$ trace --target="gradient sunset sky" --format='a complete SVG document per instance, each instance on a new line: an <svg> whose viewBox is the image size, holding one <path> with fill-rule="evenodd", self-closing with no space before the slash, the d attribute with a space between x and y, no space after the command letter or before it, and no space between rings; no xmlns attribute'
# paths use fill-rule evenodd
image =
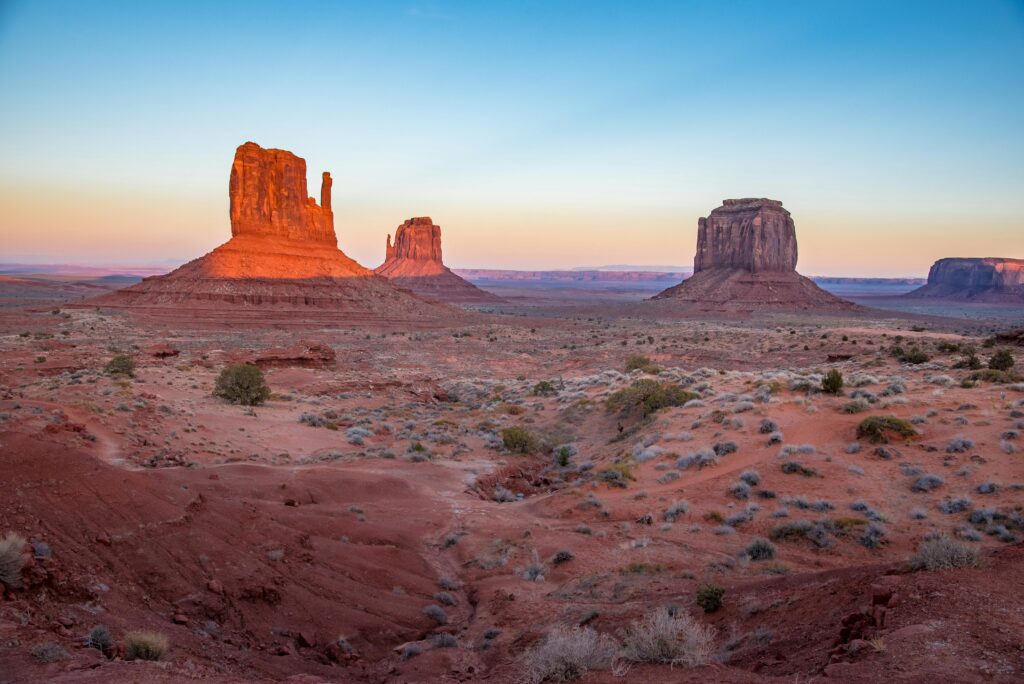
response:
<svg viewBox="0 0 1024 684"><path fill-rule="evenodd" d="M198 3L177 2L0 2L0 261L175 265L205 253L229 237L227 178L235 147L248 140L293 151L307 160L311 194L318 195L320 171L332 171L338 245L351 256L371 268L383 260L385 235L410 216L430 215L443 228L446 263L455 267L552 268L608 264L692 264L698 220L727 197L780 198L796 220L803 274L923 276L934 259L947 256L1024 256L1024 2L986 0L967 2L453 2Z"/></svg>

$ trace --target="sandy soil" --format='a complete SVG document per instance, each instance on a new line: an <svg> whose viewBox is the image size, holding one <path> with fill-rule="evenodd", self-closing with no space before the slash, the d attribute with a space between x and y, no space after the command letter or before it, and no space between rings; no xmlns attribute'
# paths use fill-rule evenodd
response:
<svg viewBox="0 0 1024 684"><path fill-rule="evenodd" d="M207 681L382 682L521 681L530 652L554 626L583 624L617 639L646 612L672 605L716 629L710 663L695 668L626 662L587 674L583 681L1020 681L1024 674L1024 545L1024 383L967 382L972 372L952 367L964 355L950 345L975 345L983 362L994 350L982 346L988 325L860 313L851 318L790 314L729 320L666 317L646 306L535 309L519 303L504 315L476 314L430 325L317 324L221 327L82 308L0 311L0 533L17 532L32 544L24 586L0 600L0 682ZM255 409L228 404L210 393L222 367L301 340L329 345L338 357L329 368L304 367L300 357L265 370L272 398ZM681 385L698 399L642 418L607 410L609 396L643 378ZM930 534L956 538L982 553L982 568L911 572L907 560ZM171 644L163 662L127 661L119 644L126 631L141 628L163 633ZM857 436L857 425L874 414L910 420L919 434L877 445ZM696 603L697 588L710 582L725 589L723 608L706 615ZM531 454L508 451L501 430L521 426L537 440ZM135 378L106 375L103 366L118 351L136 361ZM105 655L84 642L93 626L106 625L117 644ZM923 348L931 360L912 366L892 357L893 344ZM839 397L817 391L826 370L841 370L846 383ZM802 519L816 526L816 535L780 537L779 527ZM746 550L756 538L772 539L774 558L755 561ZM658 372L624 371L628 357L647 356ZM941 480L926 492L914 488L929 473ZM444 625L423 611L433 605L444 613ZM154 357L158 345L172 347L177 356ZM703 467L689 461L714 448ZM534 392L539 381L551 382L552 392ZM971 500L946 514L957 498Z"/></svg>

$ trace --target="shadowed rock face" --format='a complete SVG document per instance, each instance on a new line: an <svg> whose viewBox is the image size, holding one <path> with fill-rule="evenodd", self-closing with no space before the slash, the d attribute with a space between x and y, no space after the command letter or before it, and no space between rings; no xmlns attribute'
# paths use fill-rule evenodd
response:
<svg viewBox="0 0 1024 684"><path fill-rule="evenodd" d="M717 268L741 269L753 272L769 271L774 272L794 271L797 260L797 247L794 222L779 200L761 199L725 199L722 206L713 210L708 217L699 219L697 250L694 261L694 272Z"/></svg>
<svg viewBox="0 0 1024 684"><path fill-rule="evenodd" d="M772 308L838 310L851 309L857 306L827 292L796 272L797 248L794 223L789 213L777 199L728 199L698 222L697 249L694 260L694 275L681 283L658 294L652 299L672 301L693 310L708 311L741 312Z"/></svg>
<svg viewBox="0 0 1024 684"><path fill-rule="evenodd" d="M503 301L500 297L479 288L455 274L442 263L441 230L429 217L416 217L406 221L396 229L394 244L389 234L386 243L386 258L383 264L375 269L376 273L425 298L438 301L460 303L495 303Z"/></svg>
<svg viewBox="0 0 1024 684"><path fill-rule="evenodd" d="M303 159L285 150L265 149L252 142L247 142L237 148L231 172L229 189L232 236L263 236L280 238L300 242L317 243L333 246L337 244L331 207L331 176L324 171L321 189L321 206L317 205L315 199L307 196L306 165Z"/></svg>
<svg viewBox="0 0 1024 684"><path fill-rule="evenodd" d="M907 296L988 301L1024 301L1024 260L1003 258L944 258L936 261L930 269L927 284L912 292Z"/></svg>

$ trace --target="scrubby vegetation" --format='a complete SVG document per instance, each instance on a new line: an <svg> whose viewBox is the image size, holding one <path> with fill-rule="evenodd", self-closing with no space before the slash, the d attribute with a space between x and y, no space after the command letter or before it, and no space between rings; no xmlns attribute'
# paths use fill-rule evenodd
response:
<svg viewBox="0 0 1024 684"><path fill-rule="evenodd" d="M651 379L639 379L629 387L614 392L606 401L606 407L608 411L626 415L636 414L644 418L666 407L680 406L691 400L699 398L697 394L673 383L664 383Z"/></svg>
<svg viewBox="0 0 1024 684"><path fill-rule="evenodd" d="M922 569L932 571L971 567L978 567L980 561L977 549L944 536L940 536L926 541L920 545L915 555L911 559L909 564L916 569Z"/></svg>
<svg viewBox="0 0 1024 684"><path fill-rule="evenodd" d="M993 354L988 363L988 368L999 371L1008 371L1015 366L1015 360L1012 354L1007 349L1002 349Z"/></svg>
<svg viewBox="0 0 1024 684"><path fill-rule="evenodd" d="M9 589L20 589L22 585L22 572L27 560L24 550L26 541L22 536L9 531L0 541L0 583Z"/></svg>
<svg viewBox="0 0 1024 684"><path fill-rule="evenodd" d="M700 623L686 612L672 611L662 608L654 611L629 626L623 636L622 657L627 661L668 664L674 666L694 667L705 663L710 659L715 633L714 627Z"/></svg>
<svg viewBox="0 0 1024 684"><path fill-rule="evenodd" d="M126 633L124 637L125 651L125 659L130 660L139 660L158 661L163 659L169 648L169 639L164 635L156 632L141 630L134 630Z"/></svg>
<svg viewBox="0 0 1024 684"><path fill-rule="evenodd" d="M625 372L630 372L634 370L641 370L642 372L655 375L660 373L661 369L648 358L641 355L634 355L629 358L625 365Z"/></svg>
<svg viewBox="0 0 1024 684"><path fill-rule="evenodd" d="M917 435L917 431L909 421L891 416L872 416L864 419L857 427L857 438L864 438L873 443L888 443L891 435L895 434L900 437L909 439Z"/></svg>
<svg viewBox="0 0 1024 684"><path fill-rule="evenodd" d="M841 372L835 369L830 369L822 379L822 391L827 394L838 395L841 393L844 384L844 380Z"/></svg>
<svg viewBox="0 0 1024 684"><path fill-rule="evenodd" d="M696 603L703 609L705 613L712 613L720 609L724 601L725 589L715 584L707 583L698 587L696 595Z"/></svg>
<svg viewBox="0 0 1024 684"><path fill-rule="evenodd" d="M271 392L265 381L262 371L256 366L249 364L237 364L226 367L220 374L215 383L214 395L225 399L232 403L248 406L260 405L270 398Z"/></svg>
<svg viewBox="0 0 1024 684"><path fill-rule="evenodd" d="M521 427L512 427L501 430L502 445L508 450L515 453L526 454L531 454L539 450L540 444L536 436L526 429Z"/></svg>
<svg viewBox="0 0 1024 684"><path fill-rule="evenodd" d="M525 653L523 657L524 680L530 684L540 684L544 682L567 682L581 678L590 670L609 669L617 651L617 644L610 636L598 634L593 628L581 627L568 628L560 626L553 629L533 648Z"/></svg>
<svg viewBox="0 0 1024 684"><path fill-rule="evenodd" d="M124 354L119 354L111 358L106 365L104 371L107 375L114 376L119 376L134 377L136 367L132 358Z"/></svg>

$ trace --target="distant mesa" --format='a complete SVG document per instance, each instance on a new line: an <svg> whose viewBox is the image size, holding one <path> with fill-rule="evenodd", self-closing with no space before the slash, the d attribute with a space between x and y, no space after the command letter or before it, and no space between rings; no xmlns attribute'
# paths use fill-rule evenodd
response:
<svg viewBox="0 0 1024 684"><path fill-rule="evenodd" d="M749 198L745 199L727 199L707 217L699 219L696 251L693 276L657 295L653 299L686 304L692 310L738 312L769 308L800 309L850 310L858 307L823 290L795 270L798 256L794 222L779 200Z"/></svg>
<svg viewBox="0 0 1024 684"><path fill-rule="evenodd" d="M305 160L285 150L265 149L250 141L237 148L231 170L229 187L231 239L204 256L194 260L165 275L147 278L135 285L91 300L87 304L148 308L179 308L184 316L191 310L255 307L260 310L296 308L331 311L358 320L407 319L439 314L438 305L415 298L351 259L338 249L331 201L332 179L326 171L322 177L320 205L307 192Z"/></svg>
<svg viewBox="0 0 1024 684"><path fill-rule="evenodd" d="M384 263L374 271L380 275L424 298L448 303L499 303L503 301L500 297L479 288L454 273L442 263L441 230L429 217L416 217L406 221L396 229L394 244L389 233L386 242L386 255Z"/></svg>
<svg viewBox="0 0 1024 684"><path fill-rule="evenodd" d="M932 265L925 285L907 294L906 297L942 299L988 303L1024 303L1024 260L1007 258L941 258Z"/></svg>

